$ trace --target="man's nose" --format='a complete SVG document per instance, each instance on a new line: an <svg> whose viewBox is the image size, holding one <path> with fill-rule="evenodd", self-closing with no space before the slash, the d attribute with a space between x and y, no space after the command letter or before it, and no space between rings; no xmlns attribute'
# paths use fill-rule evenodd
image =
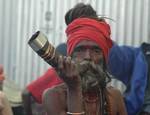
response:
<svg viewBox="0 0 150 115"><path fill-rule="evenodd" d="M91 60L91 53L88 48L84 53L84 59L89 60Z"/></svg>

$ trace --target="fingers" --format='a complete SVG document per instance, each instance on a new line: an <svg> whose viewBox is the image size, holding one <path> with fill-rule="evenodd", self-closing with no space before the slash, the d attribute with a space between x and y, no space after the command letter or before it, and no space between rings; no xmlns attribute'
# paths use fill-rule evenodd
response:
<svg viewBox="0 0 150 115"><path fill-rule="evenodd" d="M66 58L66 56L62 57L64 56L59 56L58 63L58 70L62 70L64 67L63 62L64 64L63 60L64 62L64 58Z"/></svg>
<svg viewBox="0 0 150 115"><path fill-rule="evenodd" d="M75 67L76 69L75 62L70 58L72 57L67 56L69 57L63 56L65 57L60 56L58 60L59 65L58 63L58 69L60 72L65 74L65 76L72 76L75 72Z"/></svg>
<svg viewBox="0 0 150 115"><path fill-rule="evenodd" d="M75 63L71 58L72 57L64 57L60 56L58 60L58 66L57 70L58 70L57 72L60 78L66 83L68 87L75 87L79 85L80 85L80 80L81 82L80 76L78 72L78 70Z"/></svg>
<svg viewBox="0 0 150 115"><path fill-rule="evenodd" d="M64 63L66 70L70 70L68 69L72 70L73 66L72 62L71 57L67 57L65 61L64 59L65 62Z"/></svg>
<svg viewBox="0 0 150 115"><path fill-rule="evenodd" d="M71 68L70 67L72 68L73 62L71 59L71 57L61 56L60 56L58 60L58 64L59 62L58 67L59 69L63 69L67 70Z"/></svg>

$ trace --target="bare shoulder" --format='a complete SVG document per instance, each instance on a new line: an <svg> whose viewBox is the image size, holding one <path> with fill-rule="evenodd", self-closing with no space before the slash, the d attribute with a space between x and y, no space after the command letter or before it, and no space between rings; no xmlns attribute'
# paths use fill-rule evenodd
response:
<svg viewBox="0 0 150 115"><path fill-rule="evenodd" d="M120 91L120 90L117 89L111 86L110 86L106 88L108 89L107 90L108 94L109 94L114 97L123 97Z"/></svg>
<svg viewBox="0 0 150 115"><path fill-rule="evenodd" d="M108 102L110 103L112 110L114 113L115 115L117 113L119 115L127 115L126 109L124 101L123 96L120 91L120 90L117 89L111 86L109 87L107 87L108 97Z"/></svg>

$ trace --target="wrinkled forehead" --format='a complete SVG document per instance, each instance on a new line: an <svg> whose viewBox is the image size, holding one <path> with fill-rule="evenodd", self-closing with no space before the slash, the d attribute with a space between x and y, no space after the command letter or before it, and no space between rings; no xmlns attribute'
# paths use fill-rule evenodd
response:
<svg viewBox="0 0 150 115"><path fill-rule="evenodd" d="M83 40L79 42L75 47L75 48L81 46L88 46L86 47L90 46L88 47L92 46L96 46L100 48L101 49L97 43L93 41L89 40Z"/></svg>

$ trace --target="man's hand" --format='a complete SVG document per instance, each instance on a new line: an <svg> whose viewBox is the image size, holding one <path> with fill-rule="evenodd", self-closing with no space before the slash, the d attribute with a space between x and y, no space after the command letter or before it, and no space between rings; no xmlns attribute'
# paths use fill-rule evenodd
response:
<svg viewBox="0 0 150 115"><path fill-rule="evenodd" d="M73 60L71 60L71 57L64 57L60 56L58 60L58 66L57 71L61 79L66 83L69 88L74 88L80 86L81 84L80 85L81 80L77 67L77 66Z"/></svg>

